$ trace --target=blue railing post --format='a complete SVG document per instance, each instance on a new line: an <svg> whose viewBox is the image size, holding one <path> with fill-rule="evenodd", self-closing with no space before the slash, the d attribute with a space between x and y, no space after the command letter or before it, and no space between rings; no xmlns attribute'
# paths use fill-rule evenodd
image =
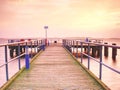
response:
<svg viewBox="0 0 120 90"><path fill-rule="evenodd" d="M88 69L90 69L90 44L88 42Z"/></svg>
<svg viewBox="0 0 120 90"><path fill-rule="evenodd" d="M81 64L83 61L83 53L82 55L83 51L83 43L81 41Z"/></svg>
<svg viewBox="0 0 120 90"><path fill-rule="evenodd" d="M99 78L101 81L102 77L102 46L98 47L100 48L100 67L99 70L100 68L99 73Z"/></svg>
<svg viewBox="0 0 120 90"><path fill-rule="evenodd" d="M18 57L18 65L19 71L21 68L21 66L20 57ZM20 56L20 44L18 44L18 56Z"/></svg>
<svg viewBox="0 0 120 90"><path fill-rule="evenodd" d="M6 66L5 64L6 70L6 79L8 82L9 78L8 67L8 62L7 49L7 45L5 45L5 60Z"/></svg>
<svg viewBox="0 0 120 90"><path fill-rule="evenodd" d="M27 43L26 42L25 53L25 61L26 69L29 69L30 68L29 61L29 55Z"/></svg>

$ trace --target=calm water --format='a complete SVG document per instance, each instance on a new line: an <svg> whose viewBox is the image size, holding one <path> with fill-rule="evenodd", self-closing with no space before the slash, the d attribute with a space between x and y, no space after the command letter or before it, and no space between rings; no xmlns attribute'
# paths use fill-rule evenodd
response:
<svg viewBox="0 0 120 90"><path fill-rule="evenodd" d="M115 73L112 71L103 66L103 70L102 74L103 72L102 77L102 81L109 87L113 90L120 90L120 75ZM114 68L118 70L120 70L120 51L118 48L117 56L115 61L112 60L112 54L111 56L112 52L110 51L112 51L110 47L109 49L109 57L107 58L106 59L103 55L103 62L108 65L109 65ZM9 77L12 77L18 70L18 60L15 61L9 64ZM99 64L96 62L92 60L90 60L90 66L91 64L90 69L97 77L99 77ZM6 82L5 73L5 67L1 67L3 68L0 68L0 86L4 85L2 84ZM5 59L4 51L4 47L0 47L0 65L4 63L4 57ZM116 43L118 45L120 45L120 41L118 38L117 40L115 39L111 40L113 39L107 39L103 41L105 42L109 42L109 44ZM83 62L84 65L87 66L87 61L88 63L87 59L84 59ZM24 66L25 65L24 60L25 59L21 59L22 66ZM5 43L8 41L2 40L1 39L0 43ZM9 52L8 53L8 60L10 59ZM78 59L79 61L81 60L79 59Z"/></svg>

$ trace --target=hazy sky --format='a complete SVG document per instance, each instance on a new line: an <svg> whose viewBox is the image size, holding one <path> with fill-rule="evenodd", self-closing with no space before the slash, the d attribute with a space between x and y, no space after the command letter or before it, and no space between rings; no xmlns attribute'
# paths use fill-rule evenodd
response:
<svg viewBox="0 0 120 90"><path fill-rule="evenodd" d="M22 38L27 37L45 37L45 33L44 26L48 24L48 37L120 37L120 0L0 0L0 37L14 38L18 37Z"/></svg>

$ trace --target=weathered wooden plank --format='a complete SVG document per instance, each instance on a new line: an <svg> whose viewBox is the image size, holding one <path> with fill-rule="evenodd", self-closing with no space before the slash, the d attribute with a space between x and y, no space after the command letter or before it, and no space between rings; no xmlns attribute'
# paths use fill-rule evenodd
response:
<svg viewBox="0 0 120 90"><path fill-rule="evenodd" d="M31 64L31 68L28 70L24 70L19 76L6 90L103 90L103 88L91 77L86 72L83 68L79 66L79 64L74 61L69 54L65 51L63 47L55 45L47 47L47 48L41 55L37 57L35 61Z"/></svg>

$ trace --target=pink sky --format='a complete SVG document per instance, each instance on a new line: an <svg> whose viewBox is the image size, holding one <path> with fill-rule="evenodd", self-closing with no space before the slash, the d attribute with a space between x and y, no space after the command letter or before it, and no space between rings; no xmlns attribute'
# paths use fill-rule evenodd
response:
<svg viewBox="0 0 120 90"><path fill-rule="evenodd" d="M120 0L0 0L0 37L8 38L12 38L37 37L45 37L45 33L44 26L48 24L48 37L120 37L119 33L120 31Z"/></svg>

